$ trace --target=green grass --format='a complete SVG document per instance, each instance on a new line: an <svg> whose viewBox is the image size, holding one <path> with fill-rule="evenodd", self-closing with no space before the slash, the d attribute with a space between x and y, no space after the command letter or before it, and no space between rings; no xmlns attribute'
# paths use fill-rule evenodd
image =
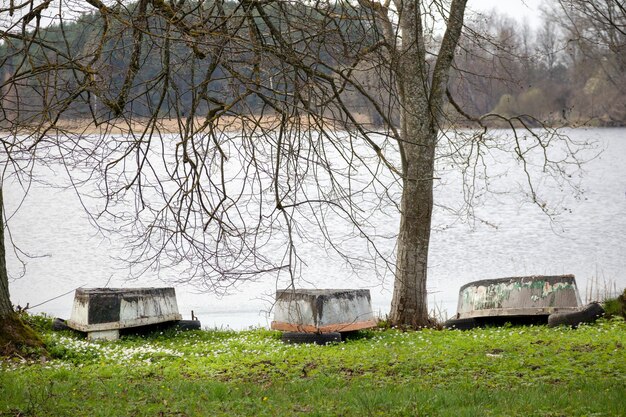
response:
<svg viewBox="0 0 626 417"><path fill-rule="evenodd" d="M618 317L573 330L565 327L553 329L542 326L478 329L466 332L425 330L417 332L402 332L394 330L364 332L359 339L328 346L282 344L279 333L263 330L241 332L205 331L156 333L147 337L129 337L117 342L92 343L68 333L42 332L54 359L48 362L9 360L0 364L0 416L178 416L245 415L440 416L626 416L626 322Z"/></svg>

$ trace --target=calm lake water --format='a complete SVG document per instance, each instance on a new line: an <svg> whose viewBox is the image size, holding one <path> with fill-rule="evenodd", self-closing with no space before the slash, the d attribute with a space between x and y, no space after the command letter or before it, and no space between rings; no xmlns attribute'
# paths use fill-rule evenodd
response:
<svg viewBox="0 0 626 417"><path fill-rule="evenodd" d="M431 307L443 315L455 314L458 290L465 283L481 279L538 274L575 274L583 301L589 296L587 288L594 286L593 299L598 289L601 294L626 287L626 129L576 129L568 133L575 139L595 140L605 152L585 165L580 184L585 191L581 198L572 198L571 192L555 190L549 195L563 206L562 214L553 222L535 205L522 203L507 175L507 166L497 169L502 175L492 180L495 189L510 188L511 195L487 195L477 200L476 216L485 221L465 222L443 210L436 210L431 245L429 288ZM28 260L24 276L9 282L13 304L33 306L59 296L32 310L66 318L70 315L74 289L78 287L127 287L167 285L169 272L128 282L128 270L114 259L119 252L120 242L111 242L96 233L73 192L35 184L20 208L9 222L12 239L19 249L35 257ZM268 326L271 319L271 303L275 289L285 284L274 280L243 284L225 296L199 293L192 287L176 286L179 308L185 318L189 318L192 309L204 326L239 329L255 326ZM388 313L393 280L389 277L383 280L365 271L356 279L339 259L315 247L308 247L301 253L307 263L302 272L302 286L322 288L367 288L371 290L374 309L382 315ZM10 213L21 197L19 187L5 183L4 197ZM459 197L459 187L441 186L435 192L437 201L449 201ZM14 278L21 269L15 257L8 254L9 269ZM387 220L385 233L393 233L398 224ZM455 177L451 174L440 181L452 183Z"/></svg>

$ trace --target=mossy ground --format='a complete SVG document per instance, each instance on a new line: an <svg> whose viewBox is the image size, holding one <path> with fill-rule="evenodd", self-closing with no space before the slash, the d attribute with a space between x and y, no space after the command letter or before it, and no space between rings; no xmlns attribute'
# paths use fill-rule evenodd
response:
<svg viewBox="0 0 626 417"><path fill-rule="evenodd" d="M23 357L41 356L46 354L43 341L35 331L27 324L23 322L17 313L12 313L8 315L0 318L0 357L10 357L14 356Z"/></svg>
<svg viewBox="0 0 626 417"><path fill-rule="evenodd" d="M356 339L328 346L282 344L279 333L265 330L238 332L212 331L160 332L144 337L127 337L117 342L92 343L67 332L57 333L44 331L43 336L54 359L49 362L12 360L3 362L0 374L0 416L42 416L87 415L106 416L311 415L369 416L374 415L422 416L626 416L626 323L620 317L573 329L538 326L477 329L467 332L426 330L414 332L391 330L362 332Z"/></svg>

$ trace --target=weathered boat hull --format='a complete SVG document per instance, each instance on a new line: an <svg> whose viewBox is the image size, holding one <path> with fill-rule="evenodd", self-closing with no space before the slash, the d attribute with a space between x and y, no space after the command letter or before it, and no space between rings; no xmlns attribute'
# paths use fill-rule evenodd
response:
<svg viewBox="0 0 626 417"><path fill-rule="evenodd" d="M67 323L68 327L83 332L87 332L90 339L106 339L110 340L118 338L120 329L158 324L183 319L179 313L174 288L98 288L84 289L76 289L71 316Z"/></svg>
<svg viewBox="0 0 626 417"><path fill-rule="evenodd" d="M485 280L468 283L460 288L456 319L496 317L513 317L546 316L555 313L574 311L580 306L580 299L574 275L559 275L557 276L537 276L515 277Z"/></svg>
<svg viewBox="0 0 626 417"><path fill-rule="evenodd" d="M372 310L369 290L321 289L317 290L309 289L290 289L276 292L276 303L274 307L274 320L271 324L272 329L290 332L315 333L346 332L375 327L376 323Z"/></svg>

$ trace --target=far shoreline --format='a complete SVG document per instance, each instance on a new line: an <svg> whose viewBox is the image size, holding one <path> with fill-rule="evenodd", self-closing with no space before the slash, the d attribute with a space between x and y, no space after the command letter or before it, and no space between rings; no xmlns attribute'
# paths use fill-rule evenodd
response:
<svg viewBox="0 0 626 417"><path fill-rule="evenodd" d="M160 118L154 119L142 117L120 118L103 121L97 123L92 119L61 119L55 122L25 123L17 127L8 127L0 125L0 134L26 135L47 133L57 135L113 135L157 133L162 134L175 134L192 130L196 133L209 131L216 128L225 132L237 132L243 129L269 131L279 129L282 121L280 115L227 115L208 119L204 117L196 117L192 120L188 118ZM508 120L500 118L480 124L473 121L458 121L444 125L440 130L456 129L460 130L503 129L533 129L622 128L626 126L607 123L599 119L540 121L526 117L515 117ZM346 123L328 118L289 117L287 122L305 129L320 130L327 128L341 131L351 127L355 130L362 129L369 133L380 132L382 126L372 123L370 116L358 112L350 123Z"/></svg>

